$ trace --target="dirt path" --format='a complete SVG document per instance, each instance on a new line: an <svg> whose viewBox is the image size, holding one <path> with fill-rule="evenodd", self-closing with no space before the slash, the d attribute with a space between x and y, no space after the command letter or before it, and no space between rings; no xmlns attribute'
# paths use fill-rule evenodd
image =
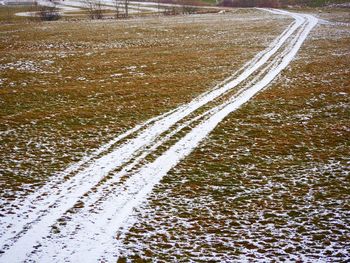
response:
<svg viewBox="0 0 350 263"><path fill-rule="evenodd" d="M118 256L119 243L114 234L119 230L127 231L133 223L132 213L146 198L153 188L167 173L172 168L190 153L227 115L236 110L265 88L293 59L310 32L317 23L317 19L312 16L277 10L265 10L274 14L292 16L294 21L267 49L261 52L232 76L211 90L198 97L191 102L138 126L98 149L93 155L66 169L61 176L65 181L58 179L49 183L26 200L18 204L18 210L15 215L0 218L1 233L0 243L4 252L0 258L0 262L21 262L27 259L42 262L61 262L65 260L71 261L96 262L101 258L109 262ZM59 225L64 220L64 226Z"/></svg>

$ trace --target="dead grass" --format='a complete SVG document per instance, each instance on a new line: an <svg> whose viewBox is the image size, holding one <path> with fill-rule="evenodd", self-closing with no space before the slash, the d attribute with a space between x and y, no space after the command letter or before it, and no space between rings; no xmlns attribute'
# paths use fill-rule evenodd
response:
<svg viewBox="0 0 350 263"><path fill-rule="evenodd" d="M213 261L256 260L299 261L328 260L340 262L348 259L346 240L350 237L349 220L349 139L350 135L349 102L349 56L350 34L348 28L323 25L316 28L301 50L297 58L270 87L239 110L233 113L221 123L204 143L164 178L140 213L138 222L125 237L125 254L129 258L156 259L170 261L190 258L199 261ZM340 20L339 13L335 13L333 19ZM162 235L167 236L167 241L161 240ZM164 250L159 244L168 246Z"/></svg>
<svg viewBox="0 0 350 263"><path fill-rule="evenodd" d="M217 15L139 18L123 21L64 21L35 23L23 21L0 25L0 48L1 86L0 90L1 146L0 155L2 171L1 184L10 191L31 182L44 182L50 176L117 135L141 122L189 101L202 92L212 87L231 73L268 44L288 24L289 20L269 19L262 26L255 16L266 16L263 12L252 11L243 15L238 12L224 16ZM243 16L251 23L242 20Z"/></svg>
<svg viewBox="0 0 350 263"><path fill-rule="evenodd" d="M0 23L3 27L3 25L15 23L20 22L29 22L33 21L33 19L26 17L17 16L14 14L21 12L30 12L39 11L38 7L32 6L0 6Z"/></svg>

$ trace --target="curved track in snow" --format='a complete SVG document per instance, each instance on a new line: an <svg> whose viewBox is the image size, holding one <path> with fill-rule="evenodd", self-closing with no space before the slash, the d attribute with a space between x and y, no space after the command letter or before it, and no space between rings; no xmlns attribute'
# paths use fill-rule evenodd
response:
<svg viewBox="0 0 350 263"><path fill-rule="evenodd" d="M0 242L3 252L0 256L0 262L22 262L27 259L37 262L96 262L102 259L108 262L116 259L120 245L116 236L116 232L125 231L133 224L132 212L143 202L154 187L167 173L172 168L190 153L227 115L236 110L269 85L274 78L289 65L318 20L310 15L292 13L285 11L264 9L274 14L291 16L295 21L264 50L229 78L211 90L198 97L189 103L148 121L130 130L99 149L89 157L66 169L62 174L22 202L18 202L16 214L0 218Z"/></svg>

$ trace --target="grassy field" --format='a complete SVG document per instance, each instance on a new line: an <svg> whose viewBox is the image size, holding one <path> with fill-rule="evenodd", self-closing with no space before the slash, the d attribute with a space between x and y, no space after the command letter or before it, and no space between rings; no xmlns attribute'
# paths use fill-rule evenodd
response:
<svg viewBox="0 0 350 263"><path fill-rule="evenodd" d="M123 239L126 257L136 260L162 260L166 262L191 258L199 262L237 259L258 260L303 260L302 255L311 259L329 259L333 262L342 261L348 256L349 224L349 135L349 102L350 30L348 26L322 22L312 33L295 60L271 86L222 122L202 145L165 177L138 215L139 221ZM2 212L11 207L11 200L26 195L99 146L139 123L189 101L227 77L266 46L287 27L291 20L274 17L260 10L236 9L224 15L212 14L197 16L154 17L96 21L72 19L54 22L37 22L9 15L8 10L0 7L0 195L3 202ZM335 22L349 23L348 10L326 10L316 16ZM9 12L28 11L21 6Z"/></svg>
<svg viewBox="0 0 350 263"><path fill-rule="evenodd" d="M254 17L258 14L263 17L268 15L261 12L242 10L226 16L214 15L206 15L199 17L158 17L135 19L124 21L64 21L39 23L26 20L0 24L1 33L0 52L1 86L0 90L1 146L0 154L2 187L9 191L35 183L42 184L50 176L132 126L186 102L202 92L212 87L266 46L285 26L290 20L276 19L268 19L263 27ZM248 23L242 20L242 14L247 19Z"/></svg>
<svg viewBox="0 0 350 263"><path fill-rule="evenodd" d="M349 91L350 86L349 59L350 32L348 26L336 27L328 24L318 26L295 60L281 76L265 91L239 110L228 117L202 145L171 172L155 190L149 201L139 212L139 221L124 238L125 256L134 260L157 259L167 261L194 259L198 262L244 260L253 261L264 260L311 262L315 260L342 262L349 256L350 220L349 141L350 136ZM348 20L347 12L338 11L320 16L332 20Z"/></svg>

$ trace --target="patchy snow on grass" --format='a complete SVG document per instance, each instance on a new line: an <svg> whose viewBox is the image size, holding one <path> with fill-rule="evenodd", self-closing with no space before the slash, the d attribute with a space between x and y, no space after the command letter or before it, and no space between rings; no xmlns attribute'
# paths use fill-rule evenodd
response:
<svg viewBox="0 0 350 263"><path fill-rule="evenodd" d="M21 61L7 63L7 64L0 65L0 70L4 70L8 69L12 70L16 70L24 72L40 72L40 73L44 72L38 64L32 61L23 61L19 60Z"/></svg>
<svg viewBox="0 0 350 263"><path fill-rule="evenodd" d="M59 261L69 257L72 261L84 258L85 262L95 262L101 259L109 261L119 254L120 244L115 240L115 233L122 228L124 232L131 227L130 221L133 217L133 211L143 203L152 190L171 169L193 151L226 116L240 107L268 85L292 60L311 30L318 22L313 16L290 13L285 11L265 10L274 14L292 16L295 20L267 49L260 53L237 73L210 91L198 97L188 104L180 107L154 120L150 120L149 124L132 138L121 144L114 149L102 155L85 167L77 167L78 171L68 180L55 186L48 185L27 199L31 202L35 200L36 207L28 209L24 204L21 213L22 218L14 222L11 217L4 219L12 230L4 233L1 238L2 242L7 242L5 252L0 259L22 261L31 253L31 257L40 260L54 259ZM187 133L181 135L175 143L152 161L143 165L141 160L140 167L134 172L129 173L125 170L111 178L115 181L103 196L96 195L92 200L97 207L94 213L81 211L69 220L67 225L58 239L48 240L52 226L70 209L74 208L79 199L106 180L109 181L109 174L128 163L139 155L143 156L143 150L153 146L161 135L172 129L175 124L185 119L202 107L229 93L234 88L247 80L254 73L258 75L247 83L252 84L241 88L222 103L192 118L185 126L174 130L178 133L191 123L195 123ZM135 74L138 66L129 66L124 68ZM43 200L39 196L48 191L50 195ZM136 131L131 130L122 136L127 137ZM33 253L33 246L36 242L40 244L39 249L35 248ZM31 225L27 232L22 230L25 225ZM162 143L166 142L173 136L166 137ZM65 175L69 177L71 171L67 170ZM64 254L62 247L66 248Z"/></svg>

